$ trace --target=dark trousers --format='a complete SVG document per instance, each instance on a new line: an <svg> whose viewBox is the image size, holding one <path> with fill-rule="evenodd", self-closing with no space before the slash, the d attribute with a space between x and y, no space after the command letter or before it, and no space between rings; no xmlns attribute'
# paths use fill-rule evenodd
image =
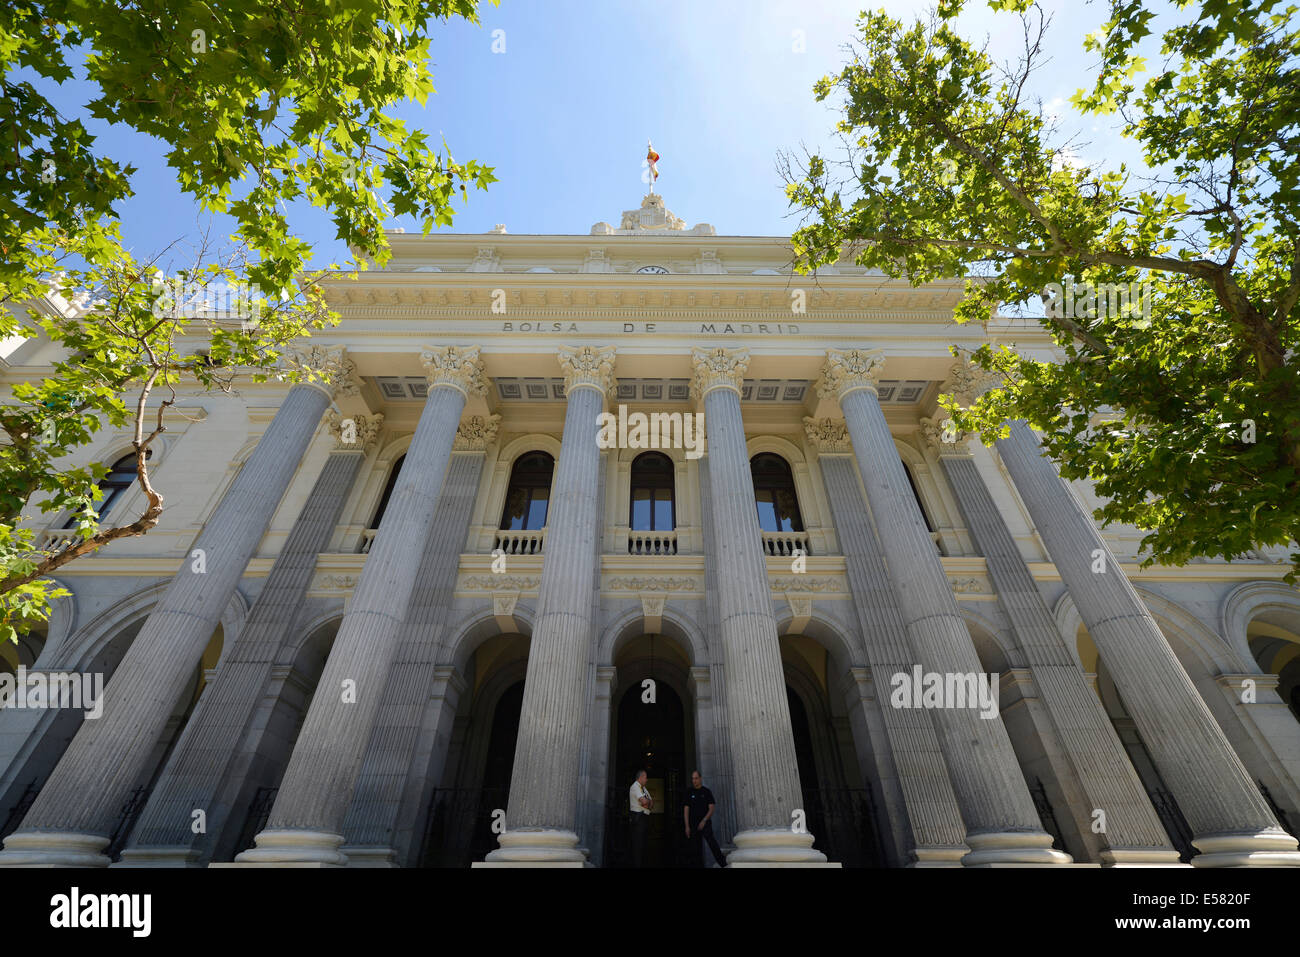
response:
<svg viewBox="0 0 1300 957"><path fill-rule="evenodd" d="M726 860L713 833L711 821L706 823L702 831L698 826L698 822L692 822L691 826L690 847L690 861L692 867L703 867L702 850L702 844L706 842L719 867L726 867Z"/></svg>
<svg viewBox="0 0 1300 957"><path fill-rule="evenodd" d="M641 813L631 813L630 836L632 867L639 868L643 866L644 853L650 815Z"/></svg>

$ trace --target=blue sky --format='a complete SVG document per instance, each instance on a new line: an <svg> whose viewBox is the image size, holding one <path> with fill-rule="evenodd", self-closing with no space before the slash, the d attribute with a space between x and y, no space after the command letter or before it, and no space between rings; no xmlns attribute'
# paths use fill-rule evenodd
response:
<svg viewBox="0 0 1300 957"><path fill-rule="evenodd" d="M483 232L502 222L511 233L587 233L595 221L617 222L622 210L635 207L645 191L642 174L647 138L661 155L658 190L688 225L709 221L724 235L787 235L794 228L775 166L778 149L824 146L837 118L830 105L814 101L813 82L843 65L861 0L662 0L634 3L621 0L503 0L499 7L484 2L479 27L458 20L434 28L432 71L437 92L425 105L404 104L397 114L448 143L458 161L473 158L494 167L500 182L458 204L454 231ZM131 131L88 120L99 149L140 168L133 181L137 195L122 209L124 234L137 254L148 255L177 238L195 235L200 214L194 202L180 193L156 143ZM1105 5L1071 1L1046 4L1054 18L1046 45L1053 61L1037 78L1034 93L1069 116L1068 97L1088 81L1092 57L1082 52L1082 38L1104 20ZM967 37L987 37L994 55L1013 55L1020 47L1019 20L976 5L961 21ZM293 209L293 228L316 244L318 265L347 258L324 211L306 205ZM1088 141L1082 156L1132 157L1132 152L1089 120L1078 127ZM66 83L56 99L68 114L87 93L84 84ZM884 8L908 19L931 8L929 3L891 2ZM218 236L230 232L229 221L217 216L213 223ZM394 220L390 225L418 229L415 222ZM505 53L492 51L504 39Z"/></svg>

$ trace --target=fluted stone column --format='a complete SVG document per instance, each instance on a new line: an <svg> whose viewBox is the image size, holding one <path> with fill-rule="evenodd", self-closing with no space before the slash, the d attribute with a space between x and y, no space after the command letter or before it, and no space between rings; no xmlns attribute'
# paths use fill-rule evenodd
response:
<svg viewBox="0 0 1300 957"><path fill-rule="evenodd" d="M499 847L477 866L557 865L584 866L576 828L583 729L587 710L588 669L593 633L591 589L597 561L595 543L603 517L599 513L599 484L603 479L597 433L606 395L614 388L614 347L560 347L558 357L566 385L567 405L559 460L555 472L535 624L532 633L504 833L499 836Z"/></svg>
<svg viewBox="0 0 1300 957"><path fill-rule="evenodd" d="M341 829L382 700L389 668L396 651L398 634L411 596L464 407L468 397L487 391L478 348L442 347L422 354L430 389L416 432L319 682L265 829L256 838L256 847L237 855L237 864L319 866L346 865Z"/></svg>
<svg viewBox="0 0 1300 957"><path fill-rule="evenodd" d="M458 699L457 678L438 679L437 672L462 549L467 534L487 446L495 440L500 416L469 416L457 430L451 462L444 480L407 612L396 636L398 650L388 674L382 704L343 828L348 843L343 850L351 866L395 866L419 851L415 823L423 819L433 787L439 779Z"/></svg>
<svg viewBox="0 0 1300 957"><path fill-rule="evenodd" d="M881 352L829 350L819 390L823 397L839 399L873 516L887 551L889 575L910 648L926 673L976 675L983 672L969 634L911 489L877 396L875 382L885 362ZM1069 856L1051 848L1052 838L1042 827L1001 718L985 719L972 707L939 707L930 711L966 828L966 843L973 849L962 861L967 866L998 864L1069 864Z"/></svg>
<svg viewBox="0 0 1300 957"><path fill-rule="evenodd" d="M1160 772L1194 833L1193 842L1201 853L1192 860L1196 866L1300 866L1296 839L1283 831L1255 785L1089 515L1049 461L1026 423L1017 420L996 447L1035 525ZM992 383L975 367L962 361L944 386L945 391L967 404Z"/></svg>
<svg viewBox="0 0 1300 957"><path fill-rule="evenodd" d="M145 623L106 688L103 715L97 720L84 722L18 830L6 839L0 866L106 866L110 860L104 855L115 819L155 749L157 741L270 522L313 437L336 386L349 387L352 365L339 348L318 347L287 357L289 366L313 368L323 374L321 381L293 385L254 450L207 523L164 595Z"/></svg>
<svg viewBox="0 0 1300 957"><path fill-rule="evenodd" d="M601 684L598 665L592 655L587 665L585 698L588 702L580 752L579 773L579 802L574 829L579 836L579 849L589 861L600 854L595 842L605 814L605 773L604 769L609 727L608 693L603 708L597 694ZM604 550L604 527L607 463L608 450L602 450L598 468L602 479L597 486L596 512L599 516L593 541L594 558L592 578L591 611L593 624L600 621L601 580L601 556ZM597 764L601 768L599 778L593 777L593 769Z"/></svg>
<svg viewBox="0 0 1300 957"><path fill-rule="evenodd" d="M1090 689L1077 660L1066 645L966 446L968 439L929 419L922 421L924 435L939 459L973 538L985 560L1000 603L1046 707L1068 771L1082 793L1084 805L1070 808L1080 832L1091 836L1095 810L1105 812L1105 829L1094 836L1102 864L1177 864L1178 858L1095 692Z"/></svg>
<svg viewBox="0 0 1300 957"><path fill-rule="evenodd" d="M711 690L714 733L714 750L717 757L716 771L706 780L717 799L714 821L715 836L723 849L732 847L731 838L736 830L734 775L726 708L726 690L725 671L716 637L719 633L720 612L719 608L716 555L710 493L709 460L706 455L697 460L697 475L699 484L701 533L704 557L705 609L706 638L709 655L707 665ZM701 726L701 754L705 745Z"/></svg>
<svg viewBox="0 0 1300 957"><path fill-rule="evenodd" d="M825 864L825 856L812 848L814 834L793 831L794 814L803 804L779 645L740 406L740 389L748 363L747 350L694 349L693 395L704 404L713 552L710 557L716 573L719 616L718 638L725 666L726 702L734 779L736 827L729 864Z"/></svg>
<svg viewBox="0 0 1300 957"><path fill-rule="evenodd" d="M383 415L343 417L331 411L329 424L337 442L282 548L240 634L223 657L221 668L205 689L147 803L131 844L122 853L122 865L171 866L197 863L210 855L232 814L246 805L249 773L256 763L264 727L254 726L253 719L282 647L298 638L294 628L312 578L318 555L326 546L367 452L382 428ZM205 831L195 835L193 826L195 810L204 811Z"/></svg>
<svg viewBox="0 0 1300 957"><path fill-rule="evenodd" d="M904 624L891 588L884 554L864 503L847 428L842 420L807 418L804 425L810 442L819 450L819 462L830 504L870 669L870 683L877 690L874 705L882 718L886 746L872 749L893 833L905 837L900 862L921 866L956 865L969 850L964 841L965 829L930 715L925 709L899 709L889 706L890 679L897 673L911 674L918 661L908 647Z"/></svg>

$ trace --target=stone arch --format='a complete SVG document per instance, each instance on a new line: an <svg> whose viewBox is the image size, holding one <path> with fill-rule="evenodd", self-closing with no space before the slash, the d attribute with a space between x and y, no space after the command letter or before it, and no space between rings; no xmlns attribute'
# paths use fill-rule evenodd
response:
<svg viewBox="0 0 1300 957"><path fill-rule="evenodd" d="M866 668L848 627L821 612L792 630L790 615L782 616L779 626L782 668L808 826L815 838L815 845L832 859L850 866L883 866L887 852L880 822L882 791L858 685L858 675Z"/></svg>
<svg viewBox="0 0 1300 957"><path fill-rule="evenodd" d="M448 733L440 733L438 747L443 748L437 781L432 782L420 819L418 859L426 866L462 866L481 858L495 846L495 839L486 828L483 809L506 808L515 745L501 736L517 718L523 697L514 692L526 679L532 617L531 610L526 617L516 610L517 631L505 631L490 614L477 613L459 623L453 633L456 638L439 649L443 661L453 661L453 673L462 685ZM483 660L479 649L490 650L489 657Z"/></svg>
<svg viewBox="0 0 1300 957"><path fill-rule="evenodd" d="M663 624L659 633L673 639L686 651L692 667L707 666L710 662L710 656L703 630L695 620L679 608L671 608L666 606L662 614ZM621 650L626 644L646 632L644 626L645 619L641 608L631 607L606 624L602 628L595 659L598 666L612 666Z"/></svg>
<svg viewBox="0 0 1300 957"><path fill-rule="evenodd" d="M1287 815L1300 820L1300 729L1293 720L1277 721L1284 704L1271 687L1259 684L1256 703L1242 701L1242 678L1263 674L1252 656L1243 661L1238 649L1176 602L1144 587L1134 587L1232 748L1253 780L1266 787L1270 796ZM1068 642L1078 655L1077 643L1083 623L1067 591L1058 602L1055 610L1059 628L1072 639ZM1100 656L1099 673L1106 674L1104 653ZM1250 606L1242 600L1235 605L1238 609ZM1249 598L1250 592L1243 592L1242 597Z"/></svg>
<svg viewBox="0 0 1300 957"><path fill-rule="evenodd" d="M1275 617L1294 623L1289 630L1300 634L1300 591L1279 581L1252 581L1240 585L1227 595L1222 604L1219 622L1221 634L1247 665L1257 663L1249 645L1248 634L1251 624L1262 617L1266 620Z"/></svg>
<svg viewBox="0 0 1300 957"><path fill-rule="evenodd" d="M1002 631L986 618L959 603L959 610L970 634L981 665L988 671L1004 674L1013 668L1022 668L1026 667L1015 641L1010 633Z"/></svg>
<svg viewBox="0 0 1300 957"><path fill-rule="evenodd" d="M995 617L985 612L982 608L995 608L990 603L959 600L957 604L959 612L974 636L972 626L980 630L987 636L987 640L997 647L986 649L999 655L1008 667L1022 668L1027 666L1027 662L1013 630L1005 619L999 615Z"/></svg>
<svg viewBox="0 0 1300 957"><path fill-rule="evenodd" d="M119 637L123 630L138 623L142 625L171 584L170 578L138 590L106 609L57 646L53 647L48 642L39 667L66 670L84 670L94 658L102 652L109 642ZM237 588L223 611L220 622L223 640L222 659L235 642L249 611L249 604Z"/></svg>
<svg viewBox="0 0 1300 957"><path fill-rule="evenodd" d="M60 761L85 720L82 712L66 709L5 709L0 716L14 744L0 752L0 819L21 797L25 790L38 792ZM104 694L110 693L112 678L153 609L170 584L169 579L144 588L101 613L57 647L48 647L36 664L41 669L88 673L105 673ZM151 788L193 710L205 681L204 660L200 658L173 706L167 722L154 745L144 773L136 783L139 788ZM211 650L215 641L221 638L220 655L229 651L247 613L247 604L236 590L206 647ZM134 826L134 819L127 819L113 853ZM144 802L136 802L137 816Z"/></svg>
<svg viewBox="0 0 1300 957"><path fill-rule="evenodd" d="M515 633L530 637L535 621L535 606L521 597L516 604L513 617L518 626L517 632L511 632L502 628L493 614L491 607L470 611L443 633L449 637L443 639L438 654L438 663L443 666L453 666L460 675L467 674L471 658L480 646L490 638Z"/></svg>

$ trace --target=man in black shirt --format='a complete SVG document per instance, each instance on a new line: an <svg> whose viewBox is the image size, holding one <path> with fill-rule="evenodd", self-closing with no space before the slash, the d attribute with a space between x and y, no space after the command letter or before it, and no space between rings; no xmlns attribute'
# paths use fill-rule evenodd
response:
<svg viewBox="0 0 1300 957"><path fill-rule="evenodd" d="M702 841L707 843L719 867L726 867L726 862L713 833L711 821L715 811L715 800L711 791L702 785L702 777L697 769L691 775L691 786L687 791L682 804L684 824L686 835L690 842L690 854L688 859L692 867L702 866Z"/></svg>

